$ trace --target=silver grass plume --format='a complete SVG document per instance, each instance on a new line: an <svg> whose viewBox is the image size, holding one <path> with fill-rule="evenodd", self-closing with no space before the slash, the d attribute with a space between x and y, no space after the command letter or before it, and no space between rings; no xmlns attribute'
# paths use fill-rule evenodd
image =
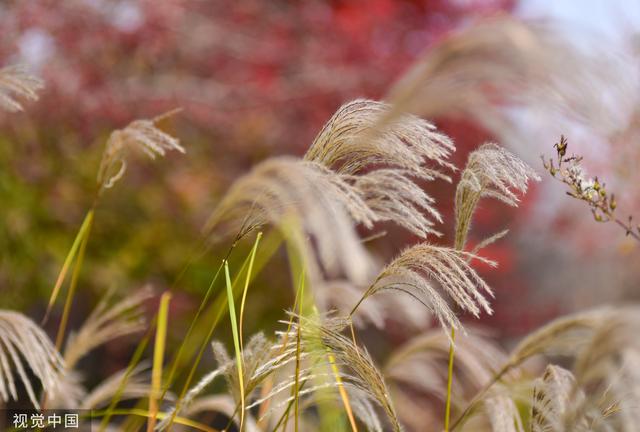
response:
<svg viewBox="0 0 640 432"><path fill-rule="evenodd" d="M341 382L348 390L351 386L365 395L383 409L394 432L402 430L388 390L384 378L367 351L363 348L357 346L352 339L345 336L340 331L345 328L346 324L341 318L333 318L325 319L321 322L299 316L299 322L294 322L292 326L292 333L300 331L305 344L304 349L315 359L327 359L328 354L332 355L339 370ZM356 394L352 390L351 394Z"/></svg>
<svg viewBox="0 0 640 432"><path fill-rule="evenodd" d="M209 372L204 376L189 390L178 406L174 406L168 411L166 416L162 421L157 424L155 430L163 431L169 426L171 418L179 415L184 411L189 411L191 405L206 388L218 378L224 376L225 372L231 367L232 363L230 361Z"/></svg>
<svg viewBox="0 0 640 432"><path fill-rule="evenodd" d="M446 395L447 373L446 367L449 353L450 341L445 333L435 329L419 335L413 338L392 352L383 369L384 376L398 386L408 386L412 389L417 390L444 400ZM461 335L456 340L456 372L453 393L460 395L469 395L473 394L490 381L495 374L495 368L506 360L506 354L489 338L479 330L471 329L467 335Z"/></svg>
<svg viewBox="0 0 640 432"><path fill-rule="evenodd" d="M16 373L25 389L31 402L36 409L40 408L33 386L28 375L28 368L41 383L45 392L55 391L60 385L64 377L65 368L61 357L43 330L30 319L19 313L6 310L0 310L0 398L6 403L10 398L16 401L18 397L14 374Z"/></svg>
<svg viewBox="0 0 640 432"><path fill-rule="evenodd" d="M483 145L469 155L466 166L462 172L461 177L456 189L455 202L455 217L456 221L455 240L456 248L462 249L466 241L472 218L479 200L484 197L489 197L497 199L511 206L517 206L519 200L517 194L526 192L529 181L534 180L539 181L540 177L525 163L516 156L496 144L488 143Z"/></svg>
<svg viewBox="0 0 640 432"><path fill-rule="evenodd" d="M241 393L238 379L237 362L231 358L222 344L218 342L212 342L212 348L217 364L217 368L211 371L201 378L187 393L179 405L172 407L166 417L157 425L156 430L165 430L168 426L173 415L179 415L183 412L192 413L199 410L206 399L199 396L204 392L206 388L218 378L223 377L227 384L228 396L233 403L235 408L239 409ZM250 400L253 393L272 371L262 375L256 373L259 367L263 366L275 354L272 345L261 332L252 337L244 347L243 352L243 378L245 399ZM238 412L234 409L230 412L220 411L232 417Z"/></svg>
<svg viewBox="0 0 640 432"><path fill-rule="evenodd" d="M454 171L455 167L446 160L456 148L447 136L437 132L431 123L412 115L402 115L387 124L382 124L381 120L392 108L386 103L369 100L355 100L340 107L319 133L305 155L303 159L316 162L334 170L356 186L366 202L381 220L394 222L423 238L432 233L439 234L432 227L434 219L441 223L441 216L434 207L434 200L415 183L415 179L432 180L439 178L451 181L445 171Z"/></svg>
<svg viewBox="0 0 640 432"><path fill-rule="evenodd" d="M435 163L438 168L456 169L445 160L456 149L448 137L437 132L432 124L418 117L409 114L403 115L388 125L380 125L380 121L392 108L386 103L369 100L355 100L340 107L317 135L304 157L305 160L313 161L334 169L341 174L356 174L368 167L383 164L405 169L411 171L413 175L420 177L426 173L432 176L442 174L424 167L425 163Z"/></svg>
<svg viewBox="0 0 640 432"><path fill-rule="evenodd" d="M343 382L350 382L358 389L369 395L384 411L394 431L401 431L401 426L383 377L366 349L358 347L352 340L336 330L342 326L341 322L335 323L317 323L311 320L303 318L300 323L303 336L311 346L318 342L323 349L329 351L335 358L337 366L348 374L343 377Z"/></svg>
<svg viewBox="0 0 640 432"><path fill-rule="evenodd" d="M243 377L245 397L247 399L251 398L252 393L256 390L264 378L264 376L256 375L257 369L269 360L273 354L272 345L261 332L252 336L246 345L243 350ZM223 345L219 343L213 343L213 351L218 365L222 365L231 364L223 369L223 375L227 383L227 387L229 392L239 406L240 404L241 391L238 379L237 362L233 359L231 359Z"/></svg>
<svg viewBox="0 0 640 432"><path fill-rule="evenodd" d="M531 405L530 420L530 426L531 432L561 432L565 430L565 416L571 405L580 404L585 396L582 391L576 392L575 386L576 380L571 372L559 366L549 364L546 368L543 376L535 380ZM588 430L586 419L582 418L577 429L582 430Z"/></svg>
<svg viewBox="0 0 640 432"><path fill-rule="evenodd" d="M23 110L22 104L18 101L21 98L34 101L38 99L37 92L43 88L44 84L42 80L28 73L25 67L21 65L12 65L0 69L0 107L10 112L15 112Z"/></svg>
<svg viewBox="0 0 640 432"><path fill-rule="evenodd" d="M570 429L584 417L590 418L590 425L598 424L597 431L609 425L615 431L630 432L636 430L640 420L640 374L639 370L640 358L640 343L637 336L640 331L640 310L636 307L620 308L605 321L601 325L593 335L589 344L577 355L573 371L578 389L583 389L587 396L582 403L573 403L564 423Z"/></svg>
<svg viewBox="0 0 640 432"><path fill-rule="evenodd" d="M80 409L87 410L103 408L117 395L120 401L137 399L147 397L151 389L150 378L147 365L143 363L130 370L121 370L111 375L105 379L83 397L79 404ZM165 400L171 400L174 396L170 393L165 394ZM126 378L127 382L122 388L122 382Z"/></svg>
<svg viewBox="0 0 640 432"><path fill-rule="evenodd" d="M50 390L46 395L46 407L49 409L76 409L87 395L87 391L82 383L83 379L82 373L76 370L70 370L66 369L64 373L64 378L55 389Z"/></svg>
<svg viewBox="0 0 640 432"><path fill-rule="evenodd" d="M486 295L493 297L492 291L469 264L472 259L477 259L492 266L496 266L494 262L466 252L450 248L421 243L408 248L384 268L367 290L360 301L353 309L351 316L365 299L379 292L390 290L407 294L428 308L435 316L445 330L452 328L461 329L461 323L437 288L441 288L454 302L460 308L478 317L481 312L491 314L492 310Z"/></svg>
<svg viewBox="0 0 640 432"><path fill-rule="evenodd" d="M350 386L346 389L349 399L352 408L355 416L365 425L367 431L376 432L383 432L383 426L369 395L365 392L355 387Z"/></svg>
<svg viewBox="0 0 640 432"><path fill-rule="evenodd" d="M160 115L151 119L143 119L134 121L124 128L112 132L107 141L100 165L97 178L98 184L102 190L110 188L124 175L127 167L127 154L132 151L141 151L154 160L157 156L164 156L169 151L174 150L185 154L185 149L180 145L179 140L158 128L157 123L176 113L178 109Z"/></svg>
<svg viewBox="0 0 640 432"><path fill-rule="evenodd" d="M149 288L145 288L127 296L113 304L109 304L112 295L107 294L100 302L85 321L80 330L70 335L64 351L65 366L70 370L74 368L78 361L93 349L114 339L138 332L145 328L145 322L141 305L153 295Z"/></svg>
<svg viewBox="0 0 640 432"><path fill-rule="evenodd" d="M508 108L523 107L536 110L537 115L548 114L551 122L561 117L566 117L600 129L611 130L617 122L612 113L602 109L601 92L593 91L594 87L611 89L612 77L619 78L615 58L605 44L592 43L588 54L582 53L562 34L562 29L538 22L526 22L507 16L481 20L451 35L432 48L393 87L386 98L395 108L387 117L389 122L406 111L432 119L441 116L455 116L472 119L489 130L504 143L522 144L528 137L517 131L515 122L510 118ZM625 78L616 80L616 95L625 100L630 99Z"/></svg>
<svg viewBox="0 0 640 432"><path fill-rule="evenodd" d="M414 329L424 329L430 325L432 314L419 303L409 296L399 296L390 291L386 292L383 291L369 298L358 307L355 314L351 316L353 324L357 327L365 327L370 324L379 329L383 329L388 321L393 321ZM345 316L362 297L367 287L358 286L346 280L331 280L321 282L317 289L324 294L316 305L320 311L335 311L338 316ZM398 315L398 310L404 311Z"/></svg>
<svg viewBox="0 0 640 432"><path fill-rule="evenodd" d="M265 223L270 223L284 230L292 225L299 225L312 242L298 235L296 246L305 258L312 274L336 273L341 262L349 279L363 283L369 275L369 259L353 229L354 222L370 229L375 222L392 221L422 237L438 233L433 228L433 220L441 221L441 216L434 207L434 200L415 183L414 179L431 180L438 178L450 179L441 171L455 168L445 160L455 148L449 138L436 132L432 124L409 114L382 128L377 127L381 116L390 109L387 104L368 100L358 100L346 104L338 110L317 136L303 160L287 157L273 158L258 165L247 175L236 181L212 215L206 229L210 234L224 222L233 225L225 230L243 233ZM315 267L311 259L312 249L316 249L321 268Z"/></svg>
<svg viewBox="0 0 640 432"><path fill-rule="evenodd" d="M354 186L364 201L375 214L379 221L390 221L404 228L423 239L430 234L441 236L439 232L433 228L434 220L442 224L442 217L435 207L435 200L430 196L417 184L412 179L412 172L405 169L382 168L372 171L360 176L350 176ZM424 178L430 180L435 179L425 174Z"/></svg>
<svg viewBox="0 0 640 432"><path fill-rule="evenodd" d="M536 355L574 355L590 342L595 331L605 322L616 314L616 310L608 308L599 309L576 313L568 316L559 318L547 324L525 337L512 351L506 364L505 368L518 366L528 359Z"/></svg>
<svg viewBox="0 0 640 432"><path fill-rule="evenodd" d="M514 400L502 391L498 390L488 395L484 402L484 410L490 422L492 432L525 432L524 426L517 406Z"/></svg>
<svg viewBox="0 0 640 432"><path fill-rule="evenodd" d="M236 181L211 215L206 230L212 235L225 224L223 232L237 232L244 233L262 224L269 223L279 228L285 236L292 238L307 262L309 275L320 274L322 269L330 274L342 269L351 280L363 282L368 275L372 264L354 229L354 221L370 228L378 218L362 199L356 188L343 180L340 176L318 163L289 157L279 157L266 160L258 165L249 173ZM300 229L317 244L317 259L324 269L314 267L312 247L309 240L299 234ZM292 226L301 228L292 232Z"/></svg>
<svg viewBox="0 0 640 432"><path fill-rule="evenodd" d="M255 371L253 380L270 375L275 377L274 385L268 393L247 407L249 409L275 399L275 407L272 403L269 412L289 405L296 396L288 396L296 384L300 386L297 393L303 408L308 408L317 403L319 397L328 396L321 389L334 389L342 387L350 397L354 414L372 430L379 430L380 421L374 406L382 408L395 432L401 429L385 383L381 374L366 351L356 346L352 340L340 334L348 324L343 318L305 318L292 314L293 321L283 323L289 326L286 332L277 332L280 341L272 347L275 355ZM292 372L291 367L299 361L299 369L296 374ZM301 340L298 346L298 333ZM336 399L337 393L331 396Z"/></svg>
<svg viewBox="0 0 640 432"><path fill-rule="evenodd" d="M516 346L496 376L501 377L508 371L523 364L528 359L537 355L574 357L575 361L571 378L568 371L563 371L556 367L549 369L542 379L535 382L534 398L531 404L534 415L531 420L532 431L536 432L536 422L546 432L573 432L627 430L612 421L621 419L620 403L623 399L631 404L626 411L633 414L640 398L633 393L638 381L633 368L624 368L636 363L637 344L631 341L637 329L637 310L627 309L602 308L575 314L557 319L530 334ZM564 405L557 401L564 397L570 402ZM546 399L554 399L553 405ZM567 382L573 383L569 389ZM621 361L626 355L627 361Z"/></svg>

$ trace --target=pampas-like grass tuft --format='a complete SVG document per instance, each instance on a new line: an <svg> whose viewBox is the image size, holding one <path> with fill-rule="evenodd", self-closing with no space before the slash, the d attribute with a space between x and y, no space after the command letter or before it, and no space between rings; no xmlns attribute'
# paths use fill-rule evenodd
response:
<svg viewBox="0 0 640 432"><path fill-rule="evenodd" d="M146 288L133 293L109 306L110 295L105 296L89 316L78 332L71 334L64 351L65 366L70 369L74 368L78 361L93 349L114 339L141 331L146 327L141 306L144 302L152 297L151 289Z"/></svg>
<svg viewBox="0 0 640 432"><path fill-rule="evenodd" d="M316 268L311 245L305 238L301 238L296 230L301 229L317 243L318 259L325 271L334 275L342 269L351 280L361 282L365 280L371 269L370 259L354 230L354 221L370 227L378 217L365 203L355 187L346 182L338 175L318 163L287 157L268 159L254 168L250 173L236 181L214 211L208 223L208 232L213 233L223 228L225 232L246 232L265 223L269 223L281 229L285 236L292 238L305 258L309 273L313 276L320 274L320 270Z"/></svg>
<svg viewBox="0 0 640 432"><path fill-rule="evenodd" d="M109 137L103 154L98 172L97 180L101 190L111 188L124 175L127 165L126 159L129 152L134 151L141 151L154 160L157 156L164 156L169 151L177 151L185 154L185 149L180 145L179 140L159 129L156 124L179 111L173 110L154 118L148 119L135 120L123 129L113 131Z"/></svg>
<svg viewBox="0 0 640 432"><path fill-rule="evenodd" d="M409 386L414 390L419 390L426 394L434 396L444 401L446 390L447 370L446 366L450 341L446 334L436 328L416 336L394 350L383 369L385 377L393 382L395 388L399 385ZM506 360L506 354L488 337L478 330L473 329L466 335L461 335L456 341L456 379L454 393L462 396L473 394L489 382L496 372L495 368Z"/></svg>
<svg viewBox="0 0 640 432"><path fill-rule="evenodd" d="M48 337L40 327L28 318L19 313L0 309L0 397L6 403L10 398L17 400L18 396L14 373L17 374L28 395L31 402L36 409L41 408L33 386L28 374L28 368L40 382L45 392L55 391L60 386L63 379L65 368L61 357Z"/></svg>
<svg viewBox="0 0 640 432"><path fill-rule="evenodd" d="M459 320L437 288L441 288L460 308L469 312L478 317L481 312L491 314L492 310L486 295L493 296L491 289L478 275L468 263L473 258L495 267L494 262L466 252L444 247L422 243L407 249L384 268L362 297L361 302L378 292L392 290L409 295L429 309L436 317L444 329L454 328L459 329L461 325ZM352 313L360 306L358 302Z"/></svg>
<svg viewBox="0 0 640 432"><path fill-rule="evenodd" d="M543 376L535 380L530 413L531 432L556 432L563 431L565 427L564 421L564 417L570 405L575 404L580 404L584 397L582 392L577 393L575 390L575 378L571 372L559 366L553 365L548 365L545 370ZM587 426L586 419L582 418L577 429L585 431Z"/></svg>
<svg viewBox="0 0 640 432"><path fill-rule="evenodd" d="M24 99L34 101L38 99L37 92L44 87L43 81L27 72L26 68L21 65L13 65L0 69L0 107L10 112L22 111L23 107L19 99Z"/></svg>
<svg viewBox="0 0 640 432"><path fill-rule="evenodd" d="M567 38L560 26L554 27L538 21L524 21L507 15L479 21L450 34L426 53L392 88L386 98L395 108L386 118L390 121L407 112L430 118L453 116L470 119L486 128L504 144L511 146L533 143L530 137L519 131L508 108L535 109L538 116L547 115L550 123L561 118L579 122L599 131L611 131L619 121L616 117L619 106L633 106L633 82L623 71L624 64L612 53L608 45L592 38L587 51L580 51ZM602 88L615 95L612 99L621 104L603 110Z"/></svg>
<svg viewBox="0 0 640 432"><path fill-rule="evenodd" d="M446 161L455 148L451 140L445 135L436 132L435 126L420 118L412 115L402 115L389 124L381 124L382 118L391 111L390 105L380 102L368 100L355 100L340 107L319 133L305 155L303 159L317 162L334 169L340 174L356 174L369 167L381 164L407 169L417 177L438 175L443 176L438 170L444 168L451 170L456 169ZM435 163L435 169L424 168L427 163Z"/></svg>
<svg viewBox="0 0 640 432"><path fill-rule="evenodd" d="M334 323L318 323L309 319L300 320L301 332L309 345L318 349L317 356L324 356L328 352L335 357L335 362L343 372L341 377L342 381L351 384L378 404L384 411L390 424L394 431L401 431L401 427L386 384L381 373L366 349L357 346L353 340L343 335L338 331L344 324L339 320Z"/></svg>
<svg viewBox="0 0 640 432"><path fill-rule="evenodd" d="M498 390L488 396L484 402L484 409L490 423L492 432L526 432L516 404L512 398L504 394L504 392Z"/></svg>
<svg viewBox="0 0 640 432"><path fill-rule="evenodd" d="M345 388L348 395L355 398L357 410L353 411L358 416L362 415L361 420L375 429L380 422L372 407L371 402L383 410L393 431L401 431L401 427L383 376L366 350L357 346L354 341L340 333L349 324L340 318L325 318L320 320L298 317L300 321L291 323L291 330L283 335L284 351L291 360L278 360L279 367L296 359L296 335L299 330L303 341L300 349L304 355L299 357L310 364L302 369L298 376L298 381L305 382L321 379L321 384L316 384L309 388L299 391L300 395L312 394L324 388ZM288 376L262 400L267 400L292 387L296 381L296 376ZM333 373L324 373L319 371L335 368ZM293 398L289 398L280 403L290 402Z"/></svg>
<svg viewBox="0 0 640 432"><path fill-rule="evenodd" d="M455 242L457 248L463 248L466 241L472 218L479 200L483 197L489 197L497 199L510 206L517 206L518 200L517 193L526 193L529 180L539 181L540 177L525 163L516 156L498 145L489 143L482 146L469 155L466 166L462 173L456 190L455 201L455 217L456 221Z"/></svg>

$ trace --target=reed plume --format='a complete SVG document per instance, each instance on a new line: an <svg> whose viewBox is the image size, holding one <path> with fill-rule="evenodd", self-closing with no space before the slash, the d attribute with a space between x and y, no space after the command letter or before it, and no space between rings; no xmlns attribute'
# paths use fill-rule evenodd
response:
<svg viewBox="0 0 640 432"><path fill-rule="evenodd" d="M444 400L446 393L447 370L446 366L450 340L441 330L433 329L424 332L412 338L392 352L383 369L385 377L396 385L407 386L411 388ZM456 372L455 393L461 396L473 394L489 382L496 372L495 368L506 360L507 356L497 344L479 330L473 328L465 335L461 335L456 341Z"/></svg>
<svg viewBox="0 0 640 432"><path fill-rule="evenodd" d="M369 167L381 164L408 170L415 176L433 175L444 176L437 171L444 168L448 170L456 169L446 160L455 149L451 140L445 135L437 132L435 126L425 120L409 114L402 115L389 124L382 124L381 120L393 109L389 104L370 100L355 100L340 107L317 135L304 157L305 160L313 161L333 169L340 174L356 174ZM435 170L424 166L428 163L435 164Z"/></svg>
<svg viewBox="0 0 640 432"><path fill-rule="evenodd" d="M437 178L450 181L449 173L456 168L446 160L456 148L450 138L436 131L435 125L413 115L401 115L392 122L386 124L381 121L393 109L389 104L370 100L355 100L342 106L325 125L305 154L304 159L314 161L332 169L353 184L376 215L378 220L394 222L425 239L428 234L440 234L432 228L434 219L438 222L442 222L441 216L434 206L434 200L416 183L416 179L430 181Z"/></svg>
<svg viewBox="0 0 640 432"><path fill-rule="evenodd" d="M27 370L30 370L40 382L45 393L55 391L64 379L65 366L61 357L43 330L26 316L16 312L5 310L0 310L0 340L2 344L0 348L0 396L5 403L10 399L17 400L18 396L14 373L18 375L20 381L25 389L32 404L38 410L40 405Z"/></svg>
<svg viewBox="0 0 640 432"><path fill-rule="evenodd" d="M314 366L308 373L322 364L336 367L339 379L329 386L344 386L349 394L354 396L360 405L356 414L364 415L363 422L374 425L380 422L371 418L374 412L366 400L370 400L383 410L391 427L395 431L402 430L399 421L383 376L366 350L357 346L353 340L340 333L348 325L342 318L325 318L321 320L299 317L299 323L292 322L291 336L300 330L304 344L304 353L313 360ZM295 344L294 338L288 344ZM313 387L304 391L312 391Z"/></svg>
<svg viewBox="0 0 640 432"><path fill-rule="evenodd" d="M615 93L617 101L624 105L632 102L632 84L620 68L625 66L611 53L610 47L594 39L590 41L590 51L586 53L575 48L563 33L562 28L535 21L527 21L507 16L500 16L481 20L447 36L429 50L390 90L386 98L395 108L384 118L388 123L407 112L430 118L450 116L468 119L486 128L505 145L515 146L532 141L529 136L521 131L511 115L515 108L534 110L538 117L548 115L548 124L562 119L583 124L600 131L612 131L619 123L616 111L620 106L612 106L610 110L602 109L601 92L593 89L606 89Z"/></svg>
<svg viewBox="0 0 640 432"><path fill-rule="evenodd" d="M127 163L127 155L132 151L141 151L152 159L158 156L164 156L169 151L177 151L185 154L185 149L180 145L179 140L158 128L156 124L174 114L180 110L173 110L150 119L143 119L134 121L124 128L113 131L109 137L98 169L97 181L101 191L112 187L126 173Z"/></svg>
<svg viewBox="0 0 640 432"><path fill-rule="evenodd" d="M484 400L484 410L490 422L492 432L526 432L516 404L512 398L498 390L493 392Z"/></svg>
<svg viewBox="0 0 640 432"><path fill-rule="evenodd" d="M24 99L34 101L38 99L38 91L44 87L43 81L35 76L30 74L23 65L12 65L0 69L0 107L7 111L12 112L23 111L23 106L19 99Z"/></svg>
<svg viewBox="0 0 640 432"><path fill-rule="evenodd" d="M549 364L546 368L544 374L539 378L535 380L531 405L530 422L532 432L552 432L565 430L564 417L572 404L580 404L585 397L584 393L575 391L575 378L571 371L565 369L559 366ZM582 418L577 430L586 430L587 424L586 419Z"/></svg>
<svg viewBox="0 0 640 432"><path fill-rule="evenodd" d="M79 360L97 347L117 338L139 332L145 328L145 322L141 305L152 297L152 292L148 287L127 296L110 306L111 294L106 295L95 308L78 331L70 335L64 351L65 366L69 369L73 369Z"/></svg>
<svg viewBox="0 0 640 432"><path fill-rule="evenodd" d="M214 211L209 220L207 231L213 235L218 231L245 233L266 223L270 223L281 230L286 237L292 239L304 258L310 275L319 275L323 269L330 275L336 275L343 271L351 280L364 281L371 268L370 258L361 243L354 229L354 221L370 227L377 218L373 211L368 207L355 188L329 169L315 162L305 161L290 157L280 157L266 160L254 168L250 173L236 181ZM317 246L317 261L311 243L301 233L310 236ZM321 270L315 266L316 261L321 264Z"/></svg>
<svg viewBox="0 0 640 432"><path fill-rule="evenodd" d="M466 252L444 247L421 243L405 250L382 270L353 309L351 316L365 299L379 292L391 290L407 294L429 309L444 328L461 328L460 321L437 289L441 288L454 302L457 306L479 318L480 311L491 314L492 310L486 295L493 298L493 292L489 287L467 262L476 259L495 267L494 262Z"/></svg>
<svg viewBox="0 0 640 432"><path fill-rule="evenodd" d="M375 296L371 296L357 308L356 312L351 317L352 323L357 327L365 327L371 324L381 330L391 321L402 324L408 328L422 330L430 326L432 315L429 310L410 296L397 295L392 291L380 291ZM367 287L358 286L346 280L333 280L321 282L316 289L324 294L317 298L317 308L322 311L335 311L338 316L346 316L365 293ZM398 314L398 310L402 310L402 314Z"/></svg>
<svg viewBox="0 0 640 432"><path fill-rule="evenodd" d="M480 199L484 197L494 198L510 206L517 206L519 200L517 194L526 192L529 181L534 180L539 181L540 177L525 163L516 156L496 144L489 143L483 145L469 155L466 166L462 172L461 177L456 189L455 202L455 218L456 222L455 235L456 248L462 249L465 245L474 212Z"/></svg>

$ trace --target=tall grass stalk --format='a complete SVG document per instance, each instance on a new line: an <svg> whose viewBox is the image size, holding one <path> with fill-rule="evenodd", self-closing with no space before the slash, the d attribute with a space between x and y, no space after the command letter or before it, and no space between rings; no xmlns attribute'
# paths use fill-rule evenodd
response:
<svg viewBox="0 0 640 432"><path fill-rule="evenodd" d="M87 213L70 249L66 257L55 284L49 300L43 321L43 324L47 322L53 306L58 296L59 296L62 285L71 266L85 237L87 236L94 217L94 210L92 209Z"/></svg>
<svg viewBox="0 0 640 432"><path fill-rule="evenodd" d="M340 376L340 373L336 364L335 357L330 351L328 357L331 367L333 373L335 377L336 381L338 385L338 390L348 418L350 423L351 428L353 432L357 432L358 430L353 413L348 395L345 389Z"/></svg>
<svg viewBox="0 0 640 432"><path fill-rule="evenodd" d="M224 297L220 296L207 308L208 301L213 292L214 287L218 277L224 266L223 261L218 268L201 303L197 312L189 327L187 334L180 345L176 354L165 390L165 394L172 383L184 357L190 357L195 353L195 359L191 362L188 373L177 400L174 412L178 412L194 378L197 368L218 323L227 309L226 305L227 301ZM282 240L277 231L272 231L264 239L260 255L256 255L253 267L256 270L249 275L249 283L277 250ZM238 277L242 274L250 259L248 256L241 267ZM196 345L189 345L190 337L202 341ZM197 332L201 328L208 329L206 334ZM226 258L228 259L235 245L235 241ZM169 430L173 422L173 415L167 427ZM232 282L232 287L236 286L237 278ZM193 352L188 350L193 347Z"/></svg>
<svg viewBox="0 0 640 432"><path fill-rule="evenodd" d="M449 427L451 406L452 386L453 376L454 356L455 328L451 327L451 340L449 350L448 364L447 387L445 407L444 432L449 432Z"/></svg>
<svg viewBox="0 0 640 432"><path fill-rule="evenodd" d="M450 432L449 427L451 412L452 385L453 379L453 374L455 355L455 340L456 334L455 329L452 325L451 330L451 336L448 360L447 385L447 389L445 403L444 432ZM456 233L454 244L455 249L462 251L466 242L468 233L469 222L464 227L456 226Z"/></svg>
<svg viewBox="0 0 640 432"><path fill-rule="evenodd" d="M161 296L158 316L154 349L152 376L151 391L149 397L149 408L150 418L147 425L147 432L153 432L156 422L156 417L158 413L158 399L161 394L163 364L164 360L168 322L169 305L172 293L166 292Z"/></svg>
<svg viewBox="0 0 640 432"><path fill-rule="evenodd" d="M294 426L295 432L298 432L299 428L299 391L300 365L301 343L301 328L302 324L301 319L303 315L303 302L300 301L298 305L298 316L299 314L298 326L296 334L296 353L295 376L295 382L293 390L295 394L294 405L295 403L294 410L295 424ZM304 299L305 283L305 272L302 271L296 297L301 300Z"/></svg>
<svg viewBox="0 0 640 432"><path fill-rule="evenodd" d="M243 351L243 331L244 315L245 305L247 294L252 272L256 254L259 243L262 237L262 232L258 232L256 239L252 248L249 262L249 266L247 272L240 308L239 333L239 338L241 351Z"/></svg>
<svg viewBox="0 0 640 432"><path fill-rule="evenodd" d="M292 310L297 310L302 311L302 297L303 291L301 290L303 278L298 284ZM279 354L282 354L286 348L288 340L288 336L290 333L295 318L293 314L291 314L283 339L282 344ZM274 432L284 422L284 427L286 427L286 421L288 421L289 412L295 400L290 402L274 428ZM271 401L271 399L267 399L264 403L260 405L258 418L261 419L269 409ZM304 381L301 385L299 381L294 388L297 397L300 390L304 385ZM263 389L263 396L268 394L271 386L268 386ZM298 380L298 375L296 372L296 380ZM257 421L259 425L261 420ZM302 277L305 277L303 273Z"/></svg>
<svg viewBox="0 0 640 432"><path fill-rule="evenodd" d="M235 353L236 357L238 378L239 382L241 411L240 416L240 431L242 432L244 428L245 402L244 387L244 379L242 354L238 329L238 322L236 317L234 297L229 271L228 261L224 262L226 288L229 314L232 331Z"/></svg>
<svg viewBox="0 0 640 432"><path fill-rule="evenodd" d="M78 250L77 257L66 298L62 316L59 325L56 340L56 349L60 350L62 347L73 300L78 283L80 272L82 267L88 241L93 222L94 211L92 208L88 213L85 219L86 225L84 222L80 230L81 236L80 245ZM49 312L49 307L47 310L47 315ZM53 303L50 302L51 307Z"/></svg>

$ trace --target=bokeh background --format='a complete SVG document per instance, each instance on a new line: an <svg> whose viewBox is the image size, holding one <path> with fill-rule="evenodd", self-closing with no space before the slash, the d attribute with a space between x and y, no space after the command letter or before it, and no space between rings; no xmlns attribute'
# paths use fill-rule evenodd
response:
<svg viewBox="0 0 640 432"><path fill-rule="evenodd" d="M159 1L0 1L0 65L24 63L47 83L40 100L18 115L0 113L0 307L18 309L39 320L70 244L93 198L96 173L107 135L137 118L148 118L179 106L184 110L167 124L167 130L180 138L187 151L152 163L141 159L131 164L124 180L106 194L97 211L71 324L77 326L107 289L115 288L121 295L150 283L158 293L173 287L172 317L176 338L196 308L229 244L223 244L200 255L202 227L219 198L234 180L266 157L283 154L302 155L325 121L342 103L357 97L379 99L412 64L450 34L496 13L553 23L575 48L591 50L591 40L623 66L612 70L606 85L629 88L624 101L613 100L615 125L605 131L590 124L574 125L559 118L541 126L526 109L512 118L527 141L505 143L543 174L540 153L551 155L560 131L569 137L572 151L584 154L587 167L620 193L620 212L640 215L640 153L639 114L640 4L628 1L477 0L259 1ZM639 249L615 226L595 223L584 206L567 198L560 184L545 177L524 199L519 209L484 203L473 229L476 241L509 226L509 237L489 247L484 254L500 263L498 270L482 272L496 292L495 315L483 321L504 344L557 315L607 302L638 300ZM261 274L250 294L245 332L274 328L293 298L285 256L276 256L268 274ZM432 118L459 146L453 160L462 165L469 151L495 136L467 118ZM95 367L106 372L121 368L133 343L119 342L105 348L109 355L94 358ZM440 230L452 238L452 186L435 182L427 189L438 201L446 221ZM403 246L417 240L394 229L375 246L380 257L387 260ZM389 324L391 343L399 343L411 335ZM606 96L612 89L594 84L583 90ZM227 340L230 332L222 325L216 337Z"/></svg>

